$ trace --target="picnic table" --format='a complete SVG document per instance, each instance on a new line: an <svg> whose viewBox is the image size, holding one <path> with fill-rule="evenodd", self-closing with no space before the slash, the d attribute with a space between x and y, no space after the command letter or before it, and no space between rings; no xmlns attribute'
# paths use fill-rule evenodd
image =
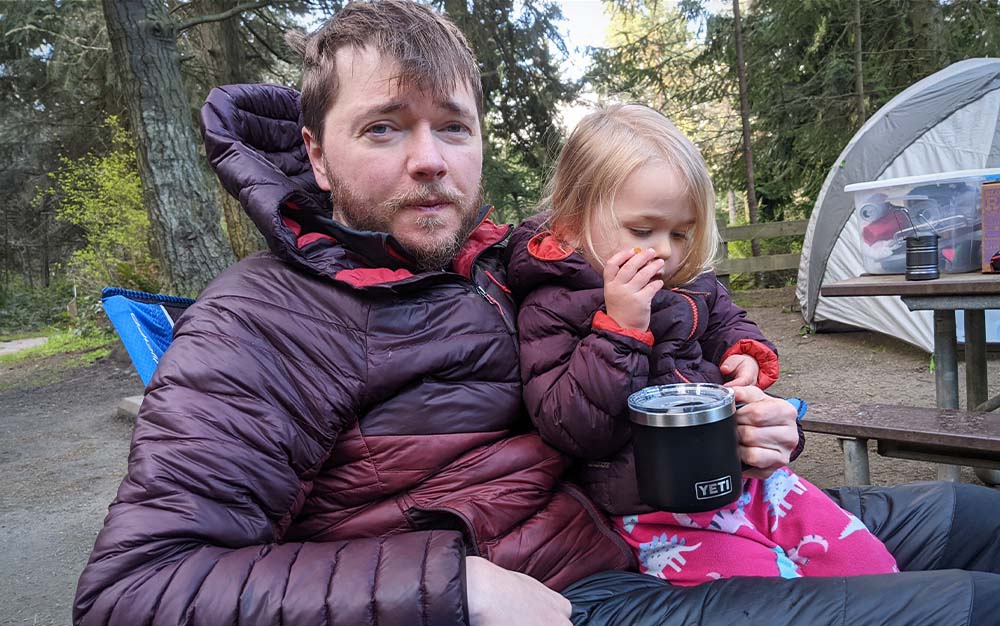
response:
<svg viewBox="0 0 1000 626"><path fill-rule="evenodd" d="M987 383L985 309L1000 309L1000 275L965 273L961 274L944 274L938 279L922 281L907 281L903 275L869 275L823 284L820 293L826 297L898 296L909 309L933 311L935 384L936 407L939 411L936 418L921 413L919 421L914 413L911 423L897 410L887 420L899 422L897 433L866 431L843 424L844 435L865 443L859 435L867 433L880 442L879 452L893 457L893 446L905 443L901 456L941 461L948 459L978 467L995 468L995 452L986 450L981 436L1000 439L999 416L979 413L1000 407L1000 396L989 399ZM957 356L956 311L963 311L965 327L966 401L965 419L959 411L959 394ZM941 436L950 432L964 442L949 455L934 449ZM938 479L957 480L961 467L943 464L938 471ZM847 444L844 455L865 456L855 463L867 465L867 447L862 451L857 444ZM823 433L834 429L833 419ZM908 442L899 441L905 431ZM980 477L989 480L987 473L980 473ZM927 454L921 457L921 446Z"/></svg>

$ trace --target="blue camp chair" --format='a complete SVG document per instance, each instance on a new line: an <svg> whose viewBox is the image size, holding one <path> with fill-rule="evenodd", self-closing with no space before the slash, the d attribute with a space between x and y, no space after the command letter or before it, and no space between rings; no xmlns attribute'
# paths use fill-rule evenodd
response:
<svg viewBox="0 0 1000 626"><path fill-rule="evenodd" d="M159 359L172 341L174 323L187 307L194 303L193 299L143 292L111 287L102 290L102 306L122 341L136 370L144 384L148 384L157 366Z"/></svg>

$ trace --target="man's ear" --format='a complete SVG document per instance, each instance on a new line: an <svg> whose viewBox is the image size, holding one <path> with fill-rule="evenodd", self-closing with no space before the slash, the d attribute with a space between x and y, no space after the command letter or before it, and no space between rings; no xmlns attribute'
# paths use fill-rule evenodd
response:
<svg viewBox="0 0 1000 626"><path fill-rule="evenodd" d="M303 127L301 132L316 181L320 189L326 191L330 191L325 161L323 155L321 142L316 139L308 128Z"/></svg>

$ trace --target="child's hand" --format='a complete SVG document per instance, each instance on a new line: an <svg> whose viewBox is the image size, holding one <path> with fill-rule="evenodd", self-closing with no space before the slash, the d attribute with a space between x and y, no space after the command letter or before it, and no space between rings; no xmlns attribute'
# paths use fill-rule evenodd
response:
<svg viewBox="0 0 1000 626"><path fill-rule="evenodd" d="M742 354L733 354L726 358L720 365L720 370L723 376L727 381L724 385L731 387L756 385L760 369L757 360L750 355Z"/></svg>
<svg viewBox="0 0 1000 626"><path fill-rule="evenodd" d="M622 328L639 330L645 332L649 327L651 311L651 302L656 293L664 287L664 282L660 277L664 264L663 260L654 258L655 254L651 248L637 252L633 248L614 254L606 263L603 271L605 300L608 315Z"/></svg>
<svg viewBox="0 0 1000 626"><path fill-rule="evenodd" d="M798 444L798 431L796 425L796 411L792 404L782 399L766 395L762 390L754 386L734 387L735 399L737 403L746 403L736 413L740 457L743 463L750 465L753 469L743 470L743 476L764 479L781 467L788 464L792 452Z"/></svg>

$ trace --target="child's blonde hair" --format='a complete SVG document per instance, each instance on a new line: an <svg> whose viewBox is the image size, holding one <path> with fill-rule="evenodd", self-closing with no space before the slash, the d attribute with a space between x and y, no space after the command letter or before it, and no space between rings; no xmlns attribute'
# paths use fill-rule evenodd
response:
<svg viewBox="0 0 1000 626"><path fill-rule="evenodd" d="M562 148L538 209L551 212L546 225L558 239L598 259L593 243L593 228L618 228L620 224L612 208L617 193L628 176L638 168L652 161L662 162L675 170L686 185L685 193L695 212L696 222L689 235L688 253L670 282L671 286L682 285L711 268L720 241L714 214L715 195L706 164L699 151L665 116L651 108L640 104L611 104L599 106L579 122Z"/></svg>

